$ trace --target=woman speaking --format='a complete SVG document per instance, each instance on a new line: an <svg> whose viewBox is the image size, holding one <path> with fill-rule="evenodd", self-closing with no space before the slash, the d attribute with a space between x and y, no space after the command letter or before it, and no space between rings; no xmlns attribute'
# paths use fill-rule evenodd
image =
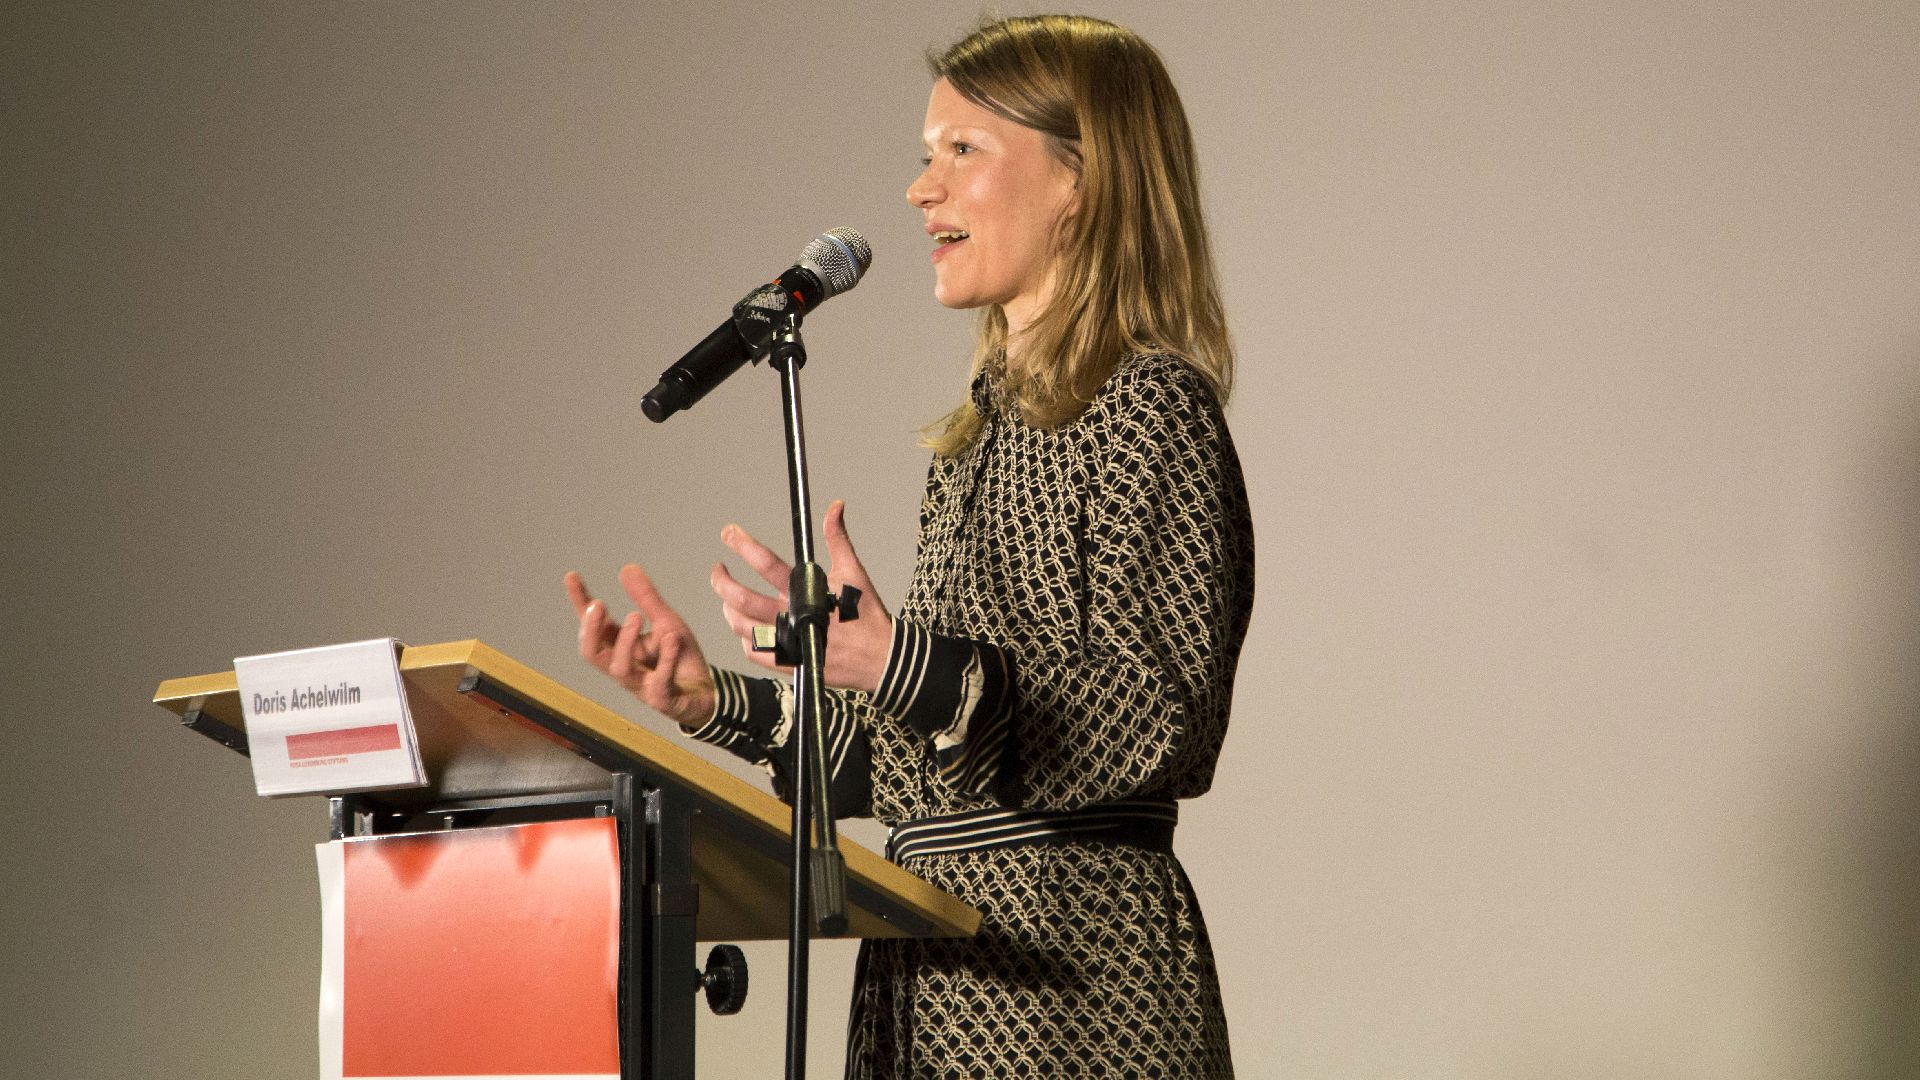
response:
<svg viewBox="0 0 1920 1080"><path fill-rule="evenodd" d="M858 619L835 624L829 637L827 727L836 810L888 823L892 859L983 911L981 932L971 939L874 940L862 946L849 1047L849 1076L1230 1076L1230 1050L1214 964L1199 906L1172 849L1178 803L1209 788L1227 724L1234 671L1253 600L1253 537L1240 469L1221 411L1234 368L1200 203L1191 135L1177 94L1155 52L1130 30L1086 17L1051 16L994 21L932 58L923 170L905 192L934 244L935 297L947 307L983 309L969 397L933 428L914 575L896 616L889 614L856 555L838 502L824 520L831 584L862 589ZM693 735L767 767L785 787L790 688L711 666L685 625L636 565L619 574L638 610L618 621L569 573L582 656ZM731 525L721 538L773 591L747 587L717 566L711 582L750 660L752 631L785 609L786 562Z"/></svg>

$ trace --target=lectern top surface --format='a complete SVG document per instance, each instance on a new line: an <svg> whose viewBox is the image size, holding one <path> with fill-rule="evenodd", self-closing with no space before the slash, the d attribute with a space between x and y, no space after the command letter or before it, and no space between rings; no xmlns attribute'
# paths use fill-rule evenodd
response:
<svg viewBox="0 0 1920 1080"><path fill-rule="evenodd" d="M701 893L700 936L704 939L784 938L787 929L784 904L766 904L765 897L784 898L787 878L783 857L790 834L790 810L784 803L693 753L474 639L405 648L399 663L430 784L426 789L381 792L373 798L396 809L422 811L449 801L592 792L608 787L611 767L633 772L649 785L673 789L695 804L694 857ZM850 936L965 936L978 929L978 911L843 837L841 845L848 869ZM194 718L194 728L235 749L245 748L245 727L233 671L165 680L153 700L177 715Z"/></svg>

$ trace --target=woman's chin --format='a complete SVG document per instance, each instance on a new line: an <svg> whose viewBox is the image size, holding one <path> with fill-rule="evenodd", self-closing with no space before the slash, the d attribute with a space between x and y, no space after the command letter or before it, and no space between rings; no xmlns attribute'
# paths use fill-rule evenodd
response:
<svg viewBox="0 0 1920 1080"><path fill-rule="evenodd" d="M973 295L953 290L948 290L935 286L934 297L938 303L947 308L957 310L966 310L983 306L987 302Z"/></svg>

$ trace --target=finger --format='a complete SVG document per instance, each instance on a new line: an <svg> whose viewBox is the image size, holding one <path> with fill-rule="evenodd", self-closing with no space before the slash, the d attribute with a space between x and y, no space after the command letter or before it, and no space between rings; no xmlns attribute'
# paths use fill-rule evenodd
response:
<svg viewBox="0 0 1920 1080"><path fill-rule="evenodd" d="M684 647L684 641L679 634L666 635L660 643L654 662L651 666L652 676L658 682L657 690L666 695L671 695L677 692L677 688L674 684L675 673L674 668Z"/></svg>
<svg viewBox="0 0 1920 1080"><path fill-rule="evenodd" d="M786 604L782 601L750 589L733 578L723 564L716 564L710 575L710 584L725 606L738 609L757 621L770 624L780 611L786 610Z"/></svg>
<svg viewBox="0 0 1920 1080"><path fill-rule="evenodd" d="M661 627L678 627L684 624L672 607L666 602L645 572L635 564L629 563L620 570L619 578L626 591L649 622Z"/></svg>
<svg viewBox="0 0 1920 1080"><path fill-rule="evenodd" d="M868 592L872 591L871 584L847 531L844 518L845 501L836 500L829 506L825 519L824 534L833 572L842 580L851 582Z"/></svg>
<svg viewBox="0 0 1920 1080"><path fill-rule="evenodd" d="M608 673L617 680L625 681L635 668L633 653L635 644L640 634L642 620L639 612L632 612L626 617L614 642L609 660Z"/></svg>
<svg viewBox="0 0 1920 1080"><path fill-rule="evenodd" d="M578 635L579 649L582 657L597 666L601 666L604 651L608 644L605 620L606 616L605 605L596 600L588 603L581 612Z"/></svg>
<svg viewBox="0 0 1920 1080"><path fill-rule="evenodd" d="M751 642L756 627L769 625L770 620L757 620L734 607L723 605L723 616L732 631L744 640Z"/></svg>
<svg viewBox="0 0 1920 1080"><path fill-rule="evenodd" d="M791 566L770 549L763 545L737 525L731 524L722 529L721 541L743 559L751 569L776 590L784 602L788 581L791 574Z"/></svg>
<svg viewBox="0 0 1920 1080"><path fill-rule="evenodd" d="M574 571L568 571L564 576L564 581L567 593L577 615L584 615L588 606L592 602L592 598L585 586L582 576Z"/></svg>
<svg viewBox="0 0 1920 1080"><path fill-rule="evenodd" d="M659 635L652 632L650 628L643 625L635 641L633 649L633 661L636 668L643 670L657 666L659 651L658 641Z"/></svg>

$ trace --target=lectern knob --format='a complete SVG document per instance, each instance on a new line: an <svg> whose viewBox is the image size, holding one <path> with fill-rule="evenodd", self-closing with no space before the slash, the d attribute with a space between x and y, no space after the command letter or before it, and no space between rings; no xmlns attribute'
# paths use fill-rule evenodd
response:
<svg viewBox="0 0 1920 1080"><path fill-rule="evenodd" d="M748 970L745 955L739 947L728 943L714 946L708 956L705 971L699 974L698 980L711 1011L719 1015L730 1015L738 1013L745 1003L748 991Z"/></svg>

